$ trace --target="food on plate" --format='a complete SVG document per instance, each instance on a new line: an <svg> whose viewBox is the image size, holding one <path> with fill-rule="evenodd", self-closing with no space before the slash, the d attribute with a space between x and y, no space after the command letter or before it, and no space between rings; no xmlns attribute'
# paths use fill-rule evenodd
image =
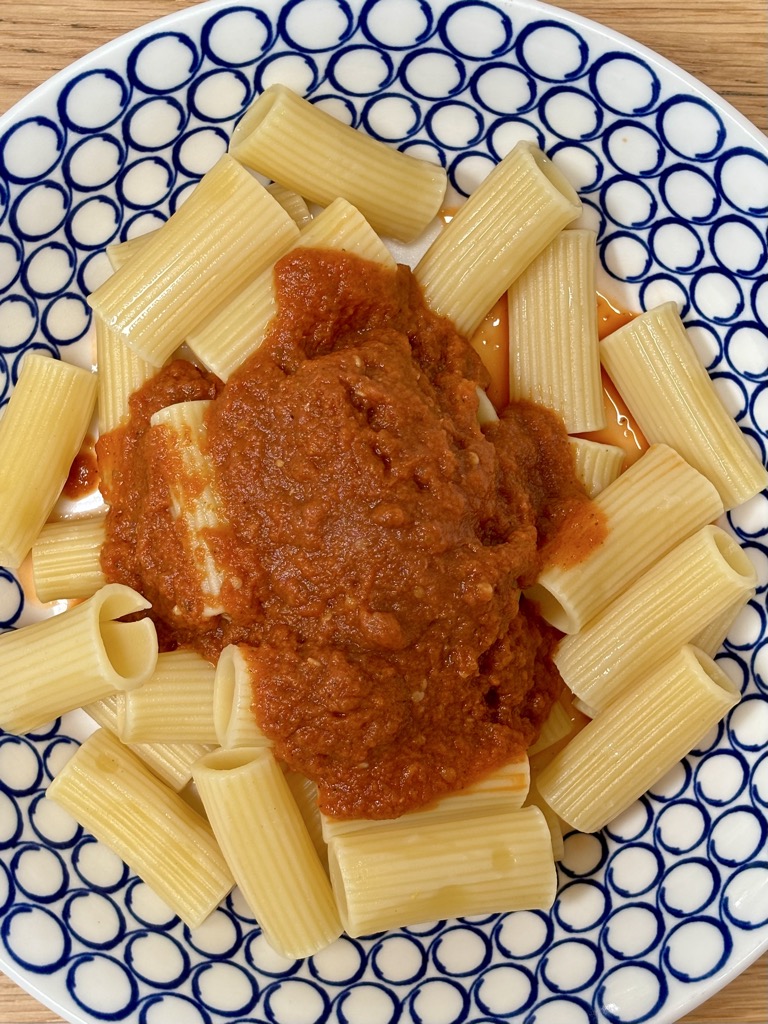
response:
<svg viewBox="0 0 768 1024"><path fill-rule="evenodd" d="M108 512L81 530L43 530L32 555L47 593L86 600L37 627L41 649L83 609L106 592L135 595L148 613L126 624L96 613L89 642L116 672L134 657L125 627L141 626L156 669L131 674L130 685L146 683L145 715L158 688L168 700L152 731L132 731L133 703L120 690L82 691L79 701L102 726L61 771L48 792L149 880L157 875L162 841L133 849L130 822L109 813L115 780L138 778L150 761L172 795L161 799L175 842L195 861L187 811L175 794L193 776L231 878L243 891L274 946L287 956L306 957L345 930L354 935L435 917L551 905L564 827L597 828L628 805L737 701L738 695L707 652L754 587L754 574L731 552L738 592L724 589L640 680L592 703L564 688L556 660L598 617L621 623L616 607L631 588L654 592L645 578L704 532L730 498L663 424L637 462L618 476L615 449L565 432L591 433L604 424L595 400L600 371L594 310L594 233L570 228L581 207L571 186L536 147L520 142L441 231L413 270L397 266L375 229L395 231L334 183L311 221L240 166L257 167L260 139L280 109L315 119L304 102L280 87L245 117L230 149L168 223L128 255L112 252L116 273L93 294L99 364L99 469ZM580 291L552 328L560 354L579 351L575 391L552 389L554 412L529 400L542 397L540 368L534 390L495 410L486 393L490 377L468 339L495 301L508 292L513 324L542 289L529 271L538 261L550 295L561 281ZM192 672L199 713L181 715L186 696L161 685L176 656ZM742 501L766 482L765 469L739 448ZM511 343L533 347L531 365L545 366L556 349L540 330L524 338L521 326ZM170 887L162 889L171 906L193 928L205 914ZM18 701L8 684L5 725L16 723ZM684 694L694 710L662 726ZM648 721L644 746L626 722ZM406 174L441 179L408 159ZM677 395L687 384L671 373L664 386ZM569 274L575 244L584 273ZM588 414L570 416L585 394ZM2 637L0 665L14 648ZM57 545L78 552L57 562ZM621 641L608 625L602 643Z"/></svg>

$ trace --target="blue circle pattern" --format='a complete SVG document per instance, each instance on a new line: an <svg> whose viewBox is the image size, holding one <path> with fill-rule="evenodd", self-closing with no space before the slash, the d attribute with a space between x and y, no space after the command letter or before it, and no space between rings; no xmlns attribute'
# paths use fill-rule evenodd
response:
<svg viewBox="0 0 768 1024"><path fill-rule="evenodd" d="M739 422L765 460L767 361L741 368L738 327L766 343L764 283L768 210L768 156L736 125L728 126L707 99L677 92L653 63L584 28L553 20L534 5L518 10L470 0L447 4L411 0L397 25L385 13L382 0L364 0L359 11L342 0L323 0L321 28L304 39L305 0L292 0L272 15L250 3L204 5L177 30L160 27L110 53L110 67L101 66L98 53L66 77L56 96L40 95L28 114L0 125L0 332L8 338L0 358L0 402L7 401L23 352L34 346L60 356L88 327L85 282L93 251L132 234L148 215L162 222L205 170L189 157L200 138L224 148L233 124L258 91L278 77L320 101L336 100L352 122L375 134L384 99L409 112L392 144L431 153L447 167L452 185L465 194L463 167L495 163L508 133L529 133L580 183L585 209L594 213L604 271L631 304L652 293L673 296L714 351L708 369L744 394ZM171 1020L281 1024L284 1007L301 1000L302 1020L364 1022L372 1006L383 1020L513 1021L521 1023L653 1020L672 995L727 968L730 957L768 939L768 908L739 898L768 883L768 862L757 859L768 830L768 761L742 718L735 716L642 801L646 819L626 833L613 827L597 837L567 837L560 896L551 914L533 912L458 923L478 956L469 976L450 956L453 922L343 943L352 967L336 973L317 958L294 964L272 962L253 920L231 896L218 912L212 941L202 945L175 919L144 921L134 897L141 885L123 867L96 879L86 866L96 844L78 828L51 831L40 809L54 749L67 738L66 721L19 742L35 760L29 784L0 779L0 937L6 956L23 971L64 978L73 1003L88 1020ZM720 657L756 708L767 701L764 585L753 603L760 631L747 644L726 642ZM132 175L152 165L164 180L150 207L131 190ZM648 1004L623 1012L614 992L642 971ZM83 309L71 336L56 335L54 312L63 296ZM42 251L63 274L54 291L40 285L34 261ZM86 933L78 915L79 900L101 900L99 933ZM4 606L2 628L12 628L24 611L23 591L12 576L13 607ZM710 953L691 974L685 948L703 937ZM719 843L730 814L752 839ZM367 83L346 75L364 56L378 68ZM483 47L465 27L474 19L484 28ZM765 559L764 531L746 537ZM699 134L675 131L680 118L688 118ZM620 264L628 243L634 255L630 274ZM619 71L630 85L619 92L610 85ZM446 137L459 118L467 138ZM95 977L111 979L107 998ZM36 142L32 163L19 158Z"/></svg>

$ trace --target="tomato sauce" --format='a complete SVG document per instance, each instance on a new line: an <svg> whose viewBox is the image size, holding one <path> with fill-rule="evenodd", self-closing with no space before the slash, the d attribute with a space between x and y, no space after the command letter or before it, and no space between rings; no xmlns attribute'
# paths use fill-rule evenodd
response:
<svg viewBox="0 0 768 1024"><path fill-rule="evenodd" d="M498 423L479 427L477 389L488 385L488 372L468 342L426 308L409 269L389 270L335 251L295 250L276 264L278 311L262 346L224 385L201 371L172 364L134 398L131 422L99 443L109 512L104 563L108 578L129 582L151 598L164 645L191 644L213 660L227 643L243 643L254 678L254 714L281 760L318 782L320 807L331 815L389 818L425 804L522 755L535 738L563 684L550 657L558 635L520 595L538 573L542 551L568 514L589 502L574 477L571 451L560 419L532 402L509 403ZM207 456L214 468L222 525L206 537L224 579L220 597L225 613L205 619L188 591L195 584L175 570L167 496L152 469L152 431L147 429L149 410L191 394L212 399L207 422Z"/></svg>
<svg viewBox="0 0 768 1024"><path fill-rule="evenodd" d="M83 498L97 490L99 477L93 438L87 436L82 447L73 461L63 488L63 496L70 500L75 501Z"/></svg>

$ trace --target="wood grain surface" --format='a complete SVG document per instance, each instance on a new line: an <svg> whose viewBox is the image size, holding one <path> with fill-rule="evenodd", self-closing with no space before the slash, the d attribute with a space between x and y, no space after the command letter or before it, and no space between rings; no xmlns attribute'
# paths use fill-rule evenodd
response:
<svg viewBox="0 0 768 1024"><path fill-rule="evenodd" d="M553 4L604 24L657 51L717 92L763 132L768 131L768 9L765 0L668 0L664 3L639 0L557 0ZM11 0L0 0L0 114L52 75L81 56L121 34L161 16L197 5L186 0ZM764 955L729 985L683 1019L684 1024L768 1024L768 955ZM0 1024L46 1024L62 1020L0 974Z"/></svg>

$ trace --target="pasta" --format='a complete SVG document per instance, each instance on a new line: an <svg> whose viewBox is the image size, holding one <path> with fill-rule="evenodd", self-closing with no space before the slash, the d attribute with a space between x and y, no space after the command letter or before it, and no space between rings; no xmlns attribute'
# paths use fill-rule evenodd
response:
<svg viewBox="0 0 768 1024"><path fill-rule="evenodd" d="M175 792L181 792L192 779L192 767L201 757L215 749L214 745L176 742L172 743L129 743L125 744L156 776ZM84 706L84 710L95 723L118 738L118 722L119 710L125 698L124 692L118 692Z"/></svg>
<svg viewBox="0 0 768 1024"><path fill-rule="evenodd" d="M71 814L81 824L112 849L156 891L191 929L200 925L232 888L233 879L205 820L193 811L182 798L153 775L136 756L107 731L98 729L81 746L48 787L47 795Z"/></svg>
<svg viewBox="0 0 768 1024"><path fill-rule="evenodd" d="M573 188L542 152L528 143L519 143L492 171L433 242L415 268L415 275L431 308L452 320L459 331L469 338L493 304L564 227L578 217L582 206Z"/></svg>
<svg viewBox="0 0 768 1024"><path fill-rule="evenodd" d="M703 630L753 593L757 583L757 574L748 557L734 540L719 527L705 526L658 561L578 633L567 637L558 645L555 661L565 682L574 693L592 709L601 710L620 697L624 690L648 675L680 646L693 641Z"/></svg>
<svg viewBox="0 0 768 1024"><path fill-rule="evenodd" d="M737 611L755 593L756 575L747 557L713 519L767 481L730 426L723 426L669 309L648 312L604 342L604 363L616 376L652 443L646 454L623 473L623 450L585 438L570 438L578 473L600 516L572 519L568 544L547 548L544 569L526 595L565 636L553 656L570 691L554 703L537 739L524 755L464 788L396 818L335 818L321 813L316 782L282 764L256 720L247 643L228 643L214 664L187 646L160 653L144 597L124 585L105 582L99 556L105 536L103 516L44 525L90 420L98 392L98 428L105 433L127 421L130 396L184 345L224 383L262 344L276 309L275 266L286 253L307 248L337 249L395 270L395 259L377 232L410 239L434 218L445 189L445 172L365 139L279 85L266 90L238 125L230 149L160 230L108 248L114 275L91 295L97 331L98 376L30 356L0 430L0 459L7 443L17 464L39 459L52 479L34 512L15 499L0 545L11 565L32 548L35 585L41 598L81 601L63 614L0 637L0 725L21 733L79 706L100 726L50 785L48 795L111 847L162 896L190 928L196 927L236 883L275 951L291 959L313 955L345 931L353 937L444 917L552 906L565 829L597 830L628 806L735 704L739 694L711 657ZM571 432L589 433L603 425L594 294L594 234L570 227L581 209L577 194L541 151L522 142L497 166L428 249L413 272L429 305L469 336L499 296L507 292L512 341L510 395L543 401L559 412ZM222 594L245 579L227 577L216 554L222 517L208 435L208 399L169 403L153 413L148 434L189 578L200 582L206 626L225 611ZM52 403L43 436L67 435L62 444L15 443L17 430L31 432L41 387ZM691 405L728 457L705 451L681 407ZM487 393L477 388L477 421L487 428L500 419ZM191 779L207 822L181 794ZM595 518L605 517L607 535L594 545ZM669 415L655 427L655 404L670 406ZM246 167L277 179L263 188ZM306 200L325 206L314 217ZM172 613L184 621L182 597ZM19 538L15 516L28 520Z"/></svg>
<svg viewBox="0 0 768 1024"><path fill-rule="evenodd" d="M118 735L125 743L187 743L216 745L217 740L213 717L214 666L196 652L184 648L159 654L154 673L143 685L125 694L118 708Z"/></svg>
<svg viewBox="0 0 768 1024"><path fill-rule="evenodd" d="M409 156L382 144L347 126L281 84L266 89L240 120L233 134L229 152L239 161L316 203L326 207L340 196L359 209L377 232L408 241L420 234L438 213L445 191L447 179L443 168ZM387 197L397 195L400 201L393 205Z"/></svg>
<svg viewBox="0 0 768 1024"><path fill-rule="evenodd" d="M329 843L329 868L345 931L353 937L425 921L518 909L549 908L556 892L556 874L551 854L550 832L543 814L536 806L522 809L433 822L414 828L373 829L336 835Z"/></svg>
<svg viewBox="0 0 768 1024"><path fill-rule="evenodd" d="M666 303L645 313L605 339L600 349L603 363L649 441L668 443L717 487L726 510L744 502L768 486L768 472L755 455L733 419L719 400L713 384L697 356L674 303Z"/></svg>
<svg viewBox="0 0 768 1024"><path fill-rule="evenodd" d="M154 624L147 618L126 622L118 621L123 617L148 608L149 604L139 593L119 584L108 584L91 597L63 613L0 636L0 660L3 666L3 684L0 688L0 727L21 734L46 723L62 714L111 694L138 686L149 678L156 664L158 651Z"/></svg>
<svg viewBox="0 0 768 1024"><path fill-rule="evenodd" d="M569 563L566 556L559 560L556 553L540 574L537 582L527 593L540 604L543 616L564 632L574 633L601 611L638 576L677 543L716 518L723 510L718 493L709 481L690 466L670 447L657 443L611 485L597 495L594 503L606 516L608 531L604 541L583 560L575 559ZM580 538L588 538L594 526L590 516L570 524L569 545L578 551Z"/></svg>
<svg viewBox="0 0 768 1024"><path fill-rule="evenodd" d="M212 488L212 466L204 459L206 401L190 401L164 407L151 417L151 426L164 448L164 456L160 463L167 488L172 515L182 526L185 536L184 550L192 572L202 580L202 591L206 602L204 613L209 618L223 611L219 599L222 585L221 573L212 555L205 531L216 527L218 519L215 494Z"/></svg>
<svg viewBox="0 0 768 1024"><path fill-rule="evenodd" d="M147 362L158 368L181 345L189 331L287 249L298 235L298 227L276 200L237 162L225 154L203 178L190 197L138 253L90 295L89 302L98 316Z"/></svg>
<svg viewBox="0 0 768 1024"><path fill-rule="evenodd" d="M88 598L98 591L106 582L100 562L100 551L105 539L104 515L50 522L44 526L32 547L32 564L35 593L40 601L45 602L62 599L66 600Z"/></svg>
<svg viewBox="0 0 768 1024"><path fill-rule="evenodd" d="M223 748L269 746L269 742L259 728L252 711L252 680L247 660L238 645L227 645L218 658L214 680L213 709L214 726L218 743Z"/></svg>
<svg viewBox="0 0 768 1024"><path fill-rule="evenodd" d="M329 881L281 769L268 749L240 748L236 750L215 752L201 759L194 768L194 779L217 838L246 901L253 911L271 945L284 956L296 958L311 955L338 937L342 929Z"/></svg>
<svg viewBox="0 0 768 1024"><path fill-rule="evenodd" d="M589 496L593 498L618 478L622 471L625 459L624 451L618 446L600 443L586 438L571 437L570 442L574 455L576 473Z"/></svg>
<svg viewBox="0 0 768 1024"><path fill-rule="evenodd" d="M538 776L538 789L551 808L573 828L586 833L597 831L624 810L698 743L706 733L739 700L739 693L721 668L704 653L686 644L653 672L633 685L574 737Z"/></svg>
<svg viewBox="0 0 768 1024"><path fill-rule="evenodd" d="M64 362L30 352L24 358L18 381L0 422L0 488L3 498L0 508L0 565L18 568L32 547L63 488L71 465L83 441L91 420L96 398L96 375Z"/></svg>
<svg viewBox="0 0 768 1024"><path fill-rule="evenodd" d="M568 229L560 232L512 284L508 292L508 307L510 342L510 397L536 401L560 413L569 433L594 431L605 426L595 295L595 233L584 229Z"/></svg>
<svg viewBox="0 0 768 1024"><path fill-rule="evenodd" d="M268 324L277 310L273 270L270 266L211 317L189 332L188 343L195 354L222 379L226 380L245 359L261 345ZM359 256L395 268L394 259L360 212L343 198L335 200L303 229L295 243L296 247L330 248L354 253Z"/></svg>

